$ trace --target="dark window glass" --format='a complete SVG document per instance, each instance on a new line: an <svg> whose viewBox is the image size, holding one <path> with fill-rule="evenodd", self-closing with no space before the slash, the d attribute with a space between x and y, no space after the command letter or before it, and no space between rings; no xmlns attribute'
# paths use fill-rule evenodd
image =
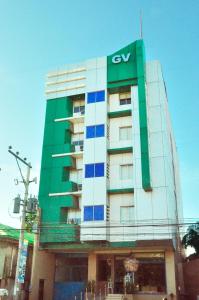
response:
<svg viewBox="0 0 199 300"><path fill-rule="evenodd" d="M95 103L95 92L90 92L91 93L88 93L87 101L88 105L90 103Z"/></svg>
<svg viewBox="0 0 199 300"><path fill-rule="evenodd" d="M141 259L140 262L138 270L136 273L135 279L136 285L137 283L140 287L141 292L142 291L149 292L165 292L166 290L165 269L165 265L163 260L153 259Z"/></svg>
<svg viewBox="0 0 199 300"><path fill-rule="evenodd" d="M87 101L88 105L89 103L93 103L98 102L105 101L105 92L103 89L102 91L92 92L88 93Z"/></svg>
<svg viewBox="0 0 199 300"><path fill-rule="evenodd" d="M96 137L103 137L104 135L104 125L102 124L98 125L96 125Z"/></svg>
<svg viewBox="0 0 199 300"><path fill-rule="evenodd" d="M95 177L103 177L104 175L104 163L96 163L95 166Z"/></svg>
<svg viewBox="0 0 199 300"><path fill-rule="evenodd" d="M87 126L86 129L86 138L94 138L95 136L95 126Z"/></svg>
<svg viewBox="0 0 199 300"><path fill-rule="evenodd" d="M80 106L80 112L84 113L85 111L85 106Z"/></svg>
<svg viewBox="0 0 199 300"><path fill-rule="evenodd" d="M85 206L84 209L84 221L92 221L93 219L93 206Z"/></svg>
<svg viewBox="0 0 199 300"><path fill-rule="evenodd" d="M98 263L98 280L101 281L106 281L110 280L111 274L111 265L108 265L107 260L107 259L105 260L99 260Z"/></svg>
<svg viewBox="0 0 199 300"><path fill-rule="evenodd" d="M85 178L89 178L94 177L94 164L86 164L85 167Z"/></svg>
<svg viewBox="0 0 199 300"><path fill-rule="evenodd" d="M80 111L80 107L78 106L76 107L74 107L74 113L76 113Z"/></svg>
<svg viewBox="0 0 199 300"><path fill-rule="evenodd" d="M100 102L105 101L105 91L103 90L104 91L100 91L96 92L96 102Z"/></svg>
<svg viewBox="0 0 199 300"><path fill-rule="evenodd" d="M125 105L125 99L120 99L120 105Z"/></svg>
<svg viewBox="0 0 199 300"><path fill-rule="evenodd" d="M120 99L120 105L124 105L132 103L131 102L131 98L126 98L128 99Z"/></svg>
<svg viewBox="0 0 199 300"><path fill-rule="evenodd" d="M84 144L83 140L80 140L78 141L80 146L83 146L83 142Z"/></svg>
<svg viewBox="0 0 199 300"><path fill-rule="evenodd" d="M94 220L104 220L104 206L102 205L96 205L98 206L94 206Z"/></svg>

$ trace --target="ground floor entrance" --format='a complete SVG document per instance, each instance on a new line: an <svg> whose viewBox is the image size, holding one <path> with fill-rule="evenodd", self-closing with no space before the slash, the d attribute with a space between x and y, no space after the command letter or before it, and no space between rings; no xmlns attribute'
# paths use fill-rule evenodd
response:
<svg viewBox="0 0 199 300"><path fill-rule="evenodd" d="M134 295L134 299L150 300L155 299L160 300L169 295L175 295L175 300L176 298L175 252L171 249L156 249L151 247L147 249L142 248L136 249L123 248L119 249L99 249L89 249L83 252L77 251L49 251L40 250L35 251L33 271L32 286L30 300L38 299L39 284L43 279L43 293L42 300L79 300L85 299L85 293L94 294L97 300L101 294L101 299L105 299L106 294Z"/></svg>
<svg viewBox="0 0 199 300"><path fill-rule="evenodd" d="M107 283L107 288L115 293L121 294L125 292L130 294L133 292L166 293L166 273L165 258L164 253L134 253L132 254L126 254L104 255L97 255L97 282L103 282ZM133 272L130 267L125 265L132 262L135 260L138 265L137 270Z"/></svg>

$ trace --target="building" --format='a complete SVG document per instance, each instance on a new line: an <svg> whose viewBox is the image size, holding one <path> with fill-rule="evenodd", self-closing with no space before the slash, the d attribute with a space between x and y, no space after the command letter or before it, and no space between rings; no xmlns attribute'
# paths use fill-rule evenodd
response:
<svg viewBox="0 0 199 300"><path fill-rule="evenodd" d="M166 90L159 61L146 62L143 41L138 40L106 57L91 59L75 65L68 65L47 75L46 89L47 103L43 147L39 196L40 214L40 230L38 247L35 251L32 285L32 299L37 299L38 291L41 299L72 299L84 289L86 282L95 285L96 292L103 291L106 284L110 289L109 293L124 294L124 280L134 289L134 299L161 299L166 295L177 295L178 285L176 257L179 241L179 230L177 225L182 216L182 208L179 181L176 148L169 115ZM124 261L136 259L140 265L135 273L129 273L130 279L126 277L129 269L124 267Z"/></svg>
<svg viewBox="0 0 199 300"><path fill-rule="evenodd" d="M2 299L13 300L13 291L14 287L16 270L18 251L19 234L19 230L3 224L0 224L0 289L4 288L8 290L8 297ZM33 241L34 239L32 234L25 232L25 238L28 243L27 259L26 264L25 279L22 285L23 299L28 299L28 294L31 275L32 259L32 255Z"/></svg>

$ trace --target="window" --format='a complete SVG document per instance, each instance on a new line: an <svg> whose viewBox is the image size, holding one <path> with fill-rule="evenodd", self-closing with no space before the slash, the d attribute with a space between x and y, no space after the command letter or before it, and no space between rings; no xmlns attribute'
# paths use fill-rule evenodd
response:
<svg viewBox="0 0 199 300"><path fill-rule="evenodd" d="M84 114L85 112L85 106L83 105L79 106L74 106L73 111L75 113L79 113Z"/></svg>
<svg viewBox="0 0 199 300"><path fill-rule="evenodd" d="M84 134L82 133L76 133L72 135L72 140L71 144L75 146L83 146L83 144Z"/></svg>
<svg viewBox="0 0 199 300"><path fill-rule="evenodd" d="M96 125L96 137L103 137L104 135L104 125L102 124L98 124L100 125Z"/></svg>
<svg viewBox="0 0 199 300"><path fill-rule="evenodd" d="M131 104L131 98L127 98L129 99L120 99L120 105L124 105Z"/></svg>
<svg viewBox="0 0 199 300"><path fill-rule="evenodd" d="M124 207L120 207L120 222L123 223L132 223L134 220L134 206L122 206Z"/></svg>
<svg viewBox="0 0 199 300"><path fill-rule="evenodd" d="M98 163L94 164L86 164L85 167L85 178L99 177L103 177L104 175L104 163Z"/></svg>
<svg viewBox="0 0 199 300"><path fill-rule="evenodd" d="M77 140L79 141L74 141L73 140L72 145L77 146L83 146L83 140Z"/></svg>
<svg viewBox="0 0 199 300"><path fill-rule="evenodd" d="M131 104L131 96L130 92L126 93L122 93L119 95L120 101L120 105L124 105Z"/></svg>
<svg viewBox="0 0 199 300"><path fill-rule="evenodd" d="M103 137L104 135L104 124L98 124L100 125L91 126L87 126L86 129L86 138L88 138Z"/></svg>
<svg viewBox="0 0 199 300"><path fill-rule="evenodd" d="M95 177L103 177L104 175L104 163L96 163L95 166Z"/></svg>
<svg viewBox="0 0 199 300"><path fill-rule="evenodd" d="M85 206L84 209L84 221L92 221L93 219L93 206Z"/></svg>
<svg viewBox="0 0 199 300"><path fill-rule="evenodd" d="M120 168L120 179L123 180L127 180L132 178L133 176L133 165L131 164L127 164L125 165L121 165Z"/></svg>
<svg viewBox="0 0 199 300"><path fill-rule="evenodd" d="M120 127L119 130L119 140L122 141L128 141L132 139L132 127L130 126L126 127Z"/></svg>
<svg viewBox="0 0 199 300"><path fill-rule="evenodd" d="M87 140L89 138L94 138L95 136L95 126L87 126L86 129L86 136Z"/></svg>
<svg viewBox="0 0 199 300"><path fill-rule="evenodd" d="M164 256L160 253L156 252L157 253L134 253L134 255L139 262L139 266L137 272L134 273L134 285L136 288L135 293L138 294L140 293L140 299L144 298L143 294L155 294L166 293L165 262ZM125 256L119 255L115 257L115 277L116 287L119 293L123 293L123 286L116 283L119 282L123 282L124 277L125 273L124 262ZM132 294L132 284L127 285L126 294ZM151 297L155 300L155 295ZM160 299L162 295L159 295Z"/></svg>
<svg viewBox="0 0 199 300"><path fill-rule="evenodd" d="M105 101L105 92L103 89L102 91L92 92L88 93L87 103L89 104L92 103L100 102Z"/></svg>
<svg viewBox="0 0 199 300"><path fill-rule="evenodd" d="M85 178L93 178L94 176L94 164L86 164L85 167Z"/></svg>
<svg viewBox="0 0 199 300"><path fill-rule="evenodd" d="M104 205L97 205L95 206L85 206L84 209L84 221L95 221L104 220Z"/></svg>

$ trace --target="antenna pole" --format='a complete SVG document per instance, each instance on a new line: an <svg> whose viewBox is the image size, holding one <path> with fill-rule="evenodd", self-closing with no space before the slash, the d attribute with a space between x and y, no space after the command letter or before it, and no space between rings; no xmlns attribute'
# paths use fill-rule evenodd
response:
<svg viewBox="0 0 199 300"><path fill-rule="evenodd" d="M142 19L142 10L140 10L140 39L143 39L143 32Z"/></svg>

